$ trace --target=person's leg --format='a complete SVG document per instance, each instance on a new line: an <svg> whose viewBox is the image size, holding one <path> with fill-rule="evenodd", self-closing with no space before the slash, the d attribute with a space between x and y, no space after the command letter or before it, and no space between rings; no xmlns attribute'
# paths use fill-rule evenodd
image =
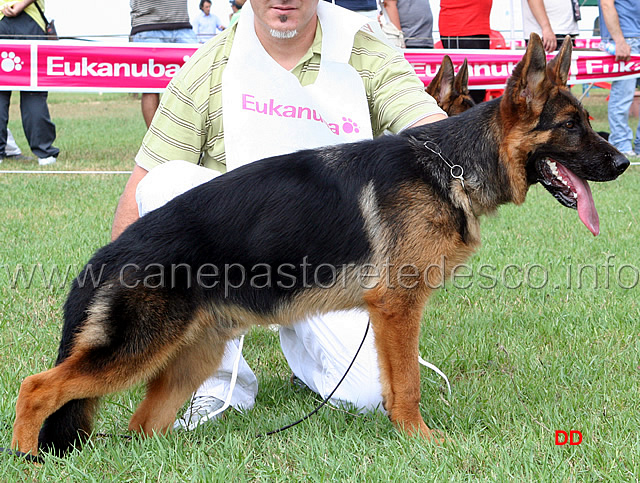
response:
<svg viewBox="0 0 640 483"><path fill-rule="evenodd" d="M22 91L20 94L20 106L23 128L28 142L32 152L41 160L51 158L55 161L59 153L59 149L53 146L56 136L56 130L55 125L51 120L47 103L48 92L34 92Z"/></svg>
<svg viewBox="0 0 640 483"><path fill-rule="evenodd" d="M624 79L612 82L608 107L608 116L610 131L609 142L620 151L624 153L628 153L632 152L632 143L633 133L628 123L629 119L629 110L634 97L636 79Z"/></svg>
<svg viewBox="0 0 640 483"><path fill-rule="evenodd" d="M173 39L174 31L170 30L152 30L136 33L130 38L131 42L152 43L173 43ZM141 111L146 125L148 129L159 105L160 99L160 95L157 93L142 93L141 98Z"/></svg>
<svg viewBox="0 0 640 483"><path fill-rule="evenodd" d="M11 95L11 91L0 91L0 160L6 156L7 134L7 128L9 112L9 108Z"/></svg>
<svg viewBox="0 0 640 483"><path fill-rule="evenodd" d="M634 151L636 155L636 156L640 156L640 122L639 122L637 127L636 134L634 142L634 147L635 145Z"/></svg>
<svg viewBox="0 0 640 483"><path fill-rule="evenodd" d="M144 216L151 211L162 206L179 195L220 175L219 171L208 169L186 161L176 160L159 165L150 171L140 182L136 191L136 199L140 216Z"/></svg>
<svg viewBox="0 0 640 483"><path fill-rule="evenodd" d="M5 152L6 156L21 156L22 152L15 140L10 130L7 127L7 132L6 145Z"/></svg>
<svg viewBox="0 0 640 483"><path fill-rule="evenodd" d="M628 42L631 48L632 55L640 55L640 38L634 38L632 39L628 39ZM640 121L637 127L636 134L634 142L635 147L634 150L637 156L640 156ZM636 91L634 91L634 96L639 86L638 82L640 80L636 78ZM633 96L632 99L633 102Z"/></svg>
<svg viewBox="0 0 640 483"><path fill-rule="evenodd" d="M174 31L173 42L178 43L188 43L197 44L198 40L195 33L192 28L186 29L178 29Z"/></svg>
<svg viewBox="0 0 640 483"><path fill-rule="evenodd" d="M331 313L313 317L289 327L280 328L280 339L283 352L294 374L312 390L325 399L334 389L346 372L345 378L331 398L331 402L338 404L351 404L363 411L382 410L382 390L376 349L374 343L373 329L369 328L366 339L351 369L347 370L355 355L367 329L369 317L365 310L352 310Z"/></svg>
<svg viewBox="0 0 640 483"><path fill-rule="evenodd" d="M147 128L149 128L160 102L160 97L158 93L142 93L141 98L141 109Z"/></svg>

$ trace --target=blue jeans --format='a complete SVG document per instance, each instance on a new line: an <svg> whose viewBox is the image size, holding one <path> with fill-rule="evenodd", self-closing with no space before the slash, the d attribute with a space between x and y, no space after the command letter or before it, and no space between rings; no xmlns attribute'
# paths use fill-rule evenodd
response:
<svg viewBox="0 0 640 483"><path fill-rule="evenodd" d="M197 44L198 42L197 38L193 29L185 29L167 30L154 30L138 32L132 36L130 40L134 42L161 43L190 43Z"/></svg>
<svg viewBox="0 0 640 483"><path fill-rule="evenodd" d="M637 78L632 78L612 82L608 107L608 116L610 131L609 142L620 151L624 153L634 152L640 155L640 123L636 132L635 151L632 147L633 133L629 125L629 110L633 100L636 87ZM640 54L640 38L626 38L627 43L630 45L632 54Z"/></svg>

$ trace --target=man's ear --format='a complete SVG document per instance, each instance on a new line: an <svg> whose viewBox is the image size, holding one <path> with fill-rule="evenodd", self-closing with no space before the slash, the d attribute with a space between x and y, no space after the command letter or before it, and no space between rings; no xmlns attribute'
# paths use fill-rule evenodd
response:
<svg viewBox="0 0 640 483"><path fill-rule="evenodd" d="M566 86L569 74L571 64L572 44L571 37L567 35L564 40L559 53L547 64L547 74L551 82L558 86Z"/></svg>
<svg viewBox="0 0 640 483"><path fill-rule="evenodd" d="M452 94L454 78L455 74L452 62L449 56L445 55L442 60L441 65L436 75L427 87L426 90L431 96L435 98L438 104L442 105L448 98Z"/></svg>

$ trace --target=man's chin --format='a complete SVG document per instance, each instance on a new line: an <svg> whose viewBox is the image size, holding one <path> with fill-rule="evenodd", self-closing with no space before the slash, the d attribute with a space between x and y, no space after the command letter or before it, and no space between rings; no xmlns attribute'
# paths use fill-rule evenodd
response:
<svg viewBox="0 0 640 483"><path fill-rule="evenodd" d="M291 39L297 36L298 32L296 29L270 29L270 35L274 38L282 40Z"/></svg>

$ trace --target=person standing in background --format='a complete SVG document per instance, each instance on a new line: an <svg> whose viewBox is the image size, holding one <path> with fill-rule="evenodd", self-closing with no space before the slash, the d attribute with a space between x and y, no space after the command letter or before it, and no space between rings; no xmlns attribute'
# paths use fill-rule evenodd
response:
<svg viewBox="0 0 640 483"><path fill-rule="evenodd" d="M211 13L211 0L201 0L199 6L201 11L200 13L194 22L193 28L199 43L203 43L211 39L219 32L225 29L220 20L215 14Z"/></svg>
<svg viewBox="0 0 640 483"><path fill-rule="evenodd" d="M197 39L189 20L187 0L130 0L131 14L131 26L130 41L135 42L162 43L197 43ZM148 128L159 105L159 93L143 93L141 103L142 114Z"/></svg>
<svg viewBox="0 0 640 483"><path fill-rule="evenodd" d="M246 0L230 0L231 10L232 8L232 13L230 17L229 27L233 26L238 19L240 15L242 6L244 5L245 1Z"/></svg>
<svg viewBox="0 0 640 483"><path fill-rule="evenodd" d="M0 160L1 164L3 160L22 161L32 161L35 159L31 157L23 155L21 150L14 138L10 130L7 127L7 139L5 149L5 154Z"/></svg>
<svg viewBox="0 0 640 483"><path fill-rule="evenodd" d="M20 91L20 106L23 129L31 150L38 158L38 163L42 166L55 163L59 154L59 149L53 146L56 136L55 125L51 120L47 102L48 92ZM45 6L43 0L23 0L18 2L10 0L0 0L0 38L15 40L47 40L43 15ZM0 159L5 158L7 154L7 139L8 133L7 126L9 114L11 91L0 91Z"/></svg>
<svg viewBox="0 0 640 483"><path fill-rule="evenodd" d="M432 31L433 27L433 17L429 2L428 0L384 0L383 4L389 18L390 22L403 32L406 48L433 48L434 44Z"/></svg>
<svg viewBox="0 0 640 483"><path fill-rule="evenodd" d="M599 0L601 37L603 42L610 42L614 43L616 61L628 61L632 54L636 55L640 54L640 0ZM635 151L632 146L633 132L629 125L629 110L634 98L637 78L631 78L612 82L608 107L608 116L610 131L609 142L620 151L628 157L640 156L640 124L636 130Z"/></svg>
<svg viewBox="0 0 640 483"><path fill-rule="evenodd" d="M439 28L443 49L490 49L490 16L492 5L492 0L441 0L439 18ZM486 90L471 90L470 95L476 103L483 102Z"/></svg>
<svg viewBox="0 0 640 483"><path fill-rule="evenodd" d="M535 32L541 36L546 53L555 51L562 42L565 36L570 35L573 39L579 34L579 30L577 21L579 16L571 6L570 0L522 0L523 18L523 27L525 39L529 38L531 33Z"/></svg>

